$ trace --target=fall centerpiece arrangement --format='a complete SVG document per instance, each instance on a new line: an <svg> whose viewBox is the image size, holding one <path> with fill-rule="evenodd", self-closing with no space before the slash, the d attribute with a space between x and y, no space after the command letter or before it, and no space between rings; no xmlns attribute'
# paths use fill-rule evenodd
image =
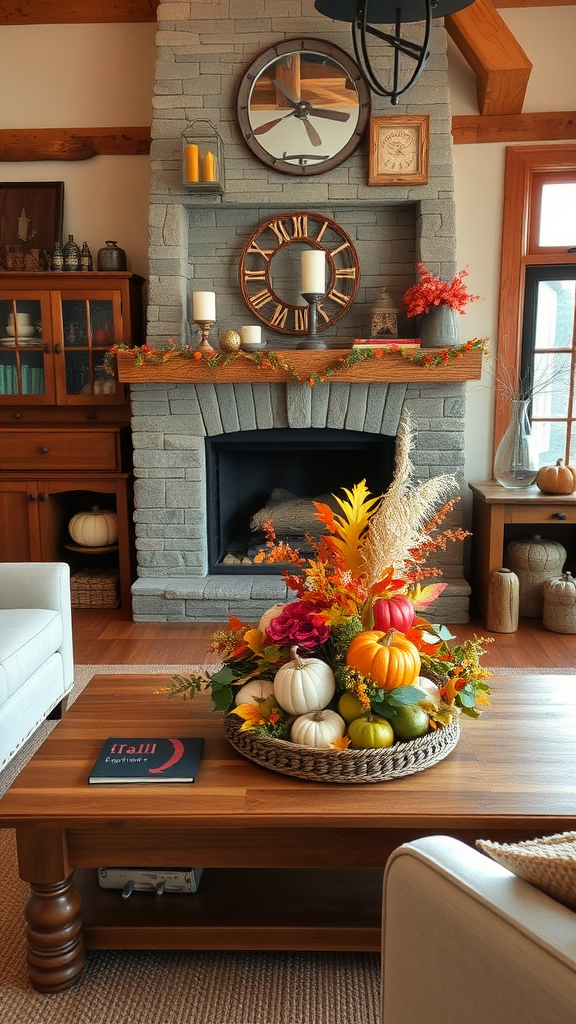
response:
<svg viewBox="0 0 576 1024"><path fill-rule="evenodd" d="M210 690L215 709L223 712L226 737L242 754L272 769L305 778L333 782L373 782L408 774L430 766L448 754L458 742L460 714L476 718L489 702L489 671L480 667L486 641L475 636L460 645L445 626L432 624L419 614L444 590L444 583L422 583L441 574L437 568L425 566L426 559L449 542L464 539L465 531L440 528L454 504L455 477L446 474L414 485L410 454L415 436L409 417L404 417L398 430L395 477L384 496L372 497L363 481L335 496L339 513L316 501L316 517L327 532L307 539L315 553L306 559L285 543L276 540L271 523L266 525L267 545L255 558L256 563L284 563L283 575L296 600L269 609L254 626L232 618L227 629L213 633L208 649L221 655L223 666L212 673L203 671L174 677L162 693L192 697L197 691Z"/></svg>

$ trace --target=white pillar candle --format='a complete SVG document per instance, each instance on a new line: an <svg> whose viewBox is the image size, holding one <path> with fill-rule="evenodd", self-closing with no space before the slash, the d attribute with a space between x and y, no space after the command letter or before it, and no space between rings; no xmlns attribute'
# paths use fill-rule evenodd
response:
<svg viewBox="0 0 576 1024"><path fill-rule="evenodd" d="M261 327L256 325L252 325L248 326L243 326L240 331L242 344L248 344L252 346L259 345L261 344Z"/></svg>
<svg viewBox="0 0 576 1024"><path fill-rule="evenodd" d="M302 251L301 260L302 282L302 293L317 293L324 295L326 289L325 286L326 262L324 251L307 248Z"/></svg>
<svg viewBox="0 0 576 1024"><path fill-rule="evenodd" d="M195 291L193 294L193 315L194 321L210 321L214 322L216 320L215 305L215 292Z"/></svg>

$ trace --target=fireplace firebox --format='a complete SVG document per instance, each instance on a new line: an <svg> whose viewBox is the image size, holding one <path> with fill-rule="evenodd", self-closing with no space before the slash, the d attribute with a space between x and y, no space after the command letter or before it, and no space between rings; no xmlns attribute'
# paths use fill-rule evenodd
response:
<svg viewBox="0 0 576 1024"><path fill-rule="evenodd" d="M281 490L296 497L313 499L323 495L342 494L342 487L350 487L364 479L370 492L375 495L384 493L392 479L394 460L394 438L384 435L324 428L297 429L251 430L206 437L207 518L209 572L217 574L260 573L281 573L282 565L263 565L252 562L256 552L265 546L265 533L250 523L274 494ZM286 536L279 528L278 537L303 551L309 550L296 524Z"/></svg>

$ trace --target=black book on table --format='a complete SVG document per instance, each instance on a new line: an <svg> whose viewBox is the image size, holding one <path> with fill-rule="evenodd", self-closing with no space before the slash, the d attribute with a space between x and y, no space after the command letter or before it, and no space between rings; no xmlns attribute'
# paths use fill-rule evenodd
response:
<svg viewBox="0 0 576 1024"><path fill-rule="evenodd" d="M196 777L203 747L204 739L199 737L174 739L170 738L146 737L140 738L110 737L106 741L88 778L89 783L111 784L116 783L132 784L141 783L193 783Z"/></svg>

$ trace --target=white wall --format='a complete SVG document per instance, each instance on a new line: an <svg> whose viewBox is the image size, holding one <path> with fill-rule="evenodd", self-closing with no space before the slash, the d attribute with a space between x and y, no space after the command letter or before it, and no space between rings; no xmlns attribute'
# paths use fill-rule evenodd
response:
<svg viewBox="0 0 576 1024"><path fill-rule="evenodd" d="M484 301L470 304L460 322L462 338L489 337L492 355L496 349L505 155L506 143L459 145L453 146L457 234L457 258L459 267L469 266L467 283L471 292L485 297ZM576 110L576 77L574 73L574 42L576 38L576 7L548 7L547 8L503 9L499 13L513 33L533 65L522 112ZM493 356L485 362L482 382L468 384L468 409L466 447L466 478L471 481L491 479L493 436ZM475 76L454 44L448 38L449 82L453 114L478 114Z"/></svg>
<svg viewBox="0 0 576 1024"><path fill-rule="evenodd" d="M2 26L0 30L0 128L21 128L145 126L151 125L156 25L144 24ZM148 155L138 156L98 156L81 161L1 162L0 171L1 181L64 181L64 237L71 233L79 244L86 240L94 258L107 239L114 239L127 253L128 269L148 277L148 217L150 162Z"/></svg>

